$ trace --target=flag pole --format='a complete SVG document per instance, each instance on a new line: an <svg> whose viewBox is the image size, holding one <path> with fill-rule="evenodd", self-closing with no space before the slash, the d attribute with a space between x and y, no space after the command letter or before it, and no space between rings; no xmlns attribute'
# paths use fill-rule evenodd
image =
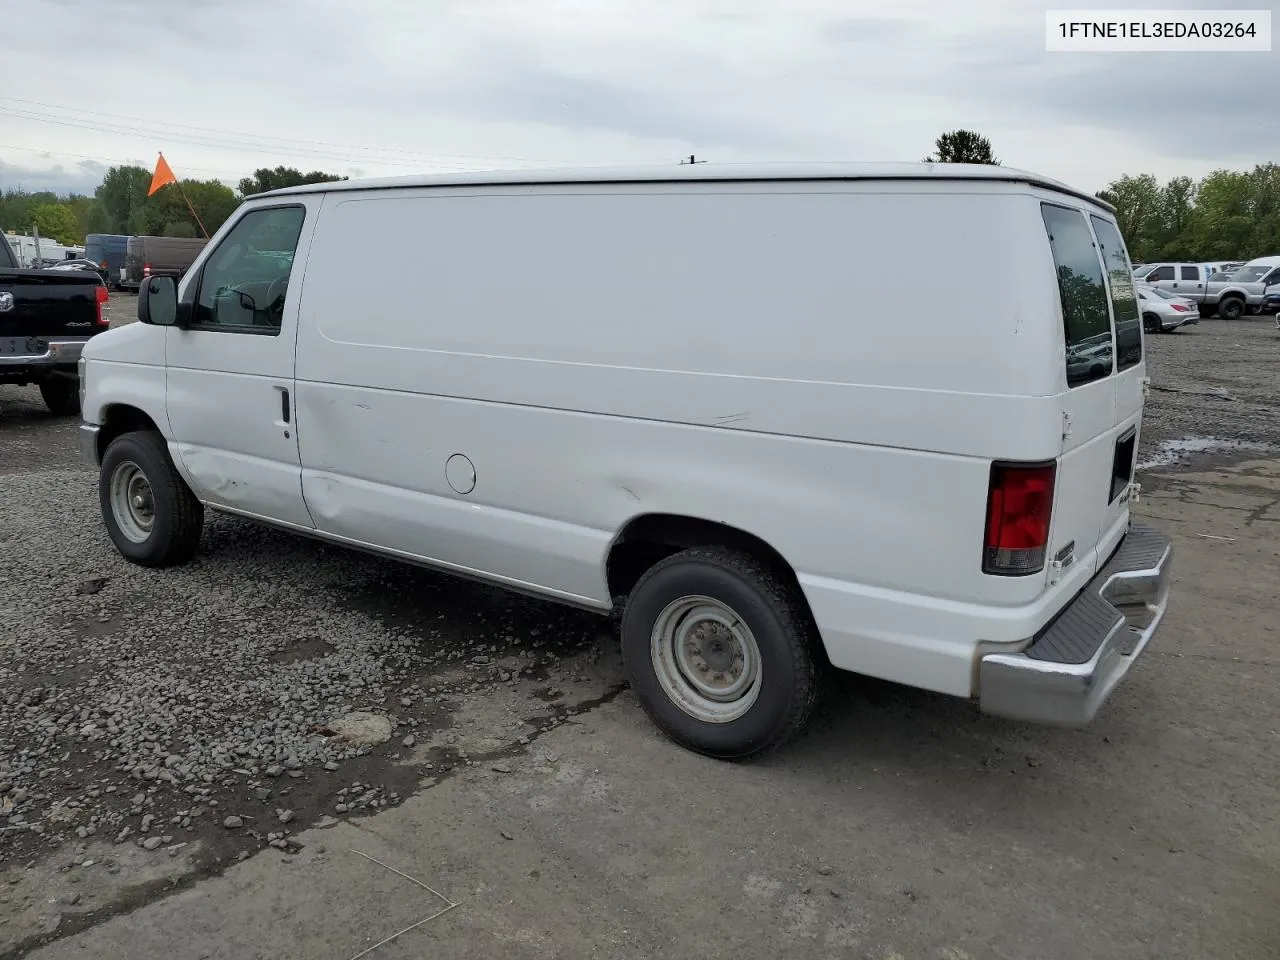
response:
<svg viewBox="0 0 1280 960"><path fill-rule="evenodd" d="M180 194L186 203L193 217L200 228L206 240L210 238L207 231L182 187L180 180L175 179L175 185L178 189Z"/></svg>

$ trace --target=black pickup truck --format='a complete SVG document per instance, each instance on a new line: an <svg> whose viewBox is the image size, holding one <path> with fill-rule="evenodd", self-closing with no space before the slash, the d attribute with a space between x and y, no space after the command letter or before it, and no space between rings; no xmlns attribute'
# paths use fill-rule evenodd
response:
<svg viewBox="0 0 1280 960"><path fill-rule="evenodd" d="M50 411L59 415L76 415L79 411L78 363L85 342L109 328L106 312L108 290L97 273L19 268L9 244L0 233L0 384L37 384Z"/></svg>

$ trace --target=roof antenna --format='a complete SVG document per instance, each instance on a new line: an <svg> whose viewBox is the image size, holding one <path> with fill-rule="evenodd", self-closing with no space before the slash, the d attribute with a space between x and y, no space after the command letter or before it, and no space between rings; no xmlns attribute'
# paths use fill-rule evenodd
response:
<svg viewBox="0 0 1280 960"><path fill-rule="evenodd" d="M691 154L687 159L683 159L680 161L680 165L689 165L697 163L704 163L708 161L704 160L697 160L695 155Z"/></svg>

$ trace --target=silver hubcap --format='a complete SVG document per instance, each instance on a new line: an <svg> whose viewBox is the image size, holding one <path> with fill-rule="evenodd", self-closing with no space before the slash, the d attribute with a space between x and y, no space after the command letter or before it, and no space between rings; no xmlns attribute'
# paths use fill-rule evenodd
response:
<svg viewBox="0 0 1280 960"><path fill-rule="evenodd" d="M667 605L657 619L651 635L651 656L657 677L666 695L688 715L705 722L723 723L738 719L748 711L758 698L761 680L759 648L749 628L731 608L719 601L705 596L691 596L678 599Z"/></svg>
<svg viewBox="0 0 1280 960"><path fill-rule="evenodd" d="M150 535L154 525L154 502L152 490L148 480L138 465L130 461L119 463L112 474L110 484L110 501L114 519L122 534L135 543L144 543Z"/></svg>

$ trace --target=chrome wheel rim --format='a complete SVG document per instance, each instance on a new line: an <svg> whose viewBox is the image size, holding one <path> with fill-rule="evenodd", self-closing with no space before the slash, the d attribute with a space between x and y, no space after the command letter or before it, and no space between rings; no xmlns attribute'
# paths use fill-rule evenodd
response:
<svg viewBox="0 0 1280 960"><path fill-rule="evenodd" d="M685 713L700 721L714 723L730 722L744 716L758 699L761 683L761 669L759 647L750 629L731 607L710 597L688 596L671 601L656 619L651 635L652 663L663 692Z"/></svg>
<svg viewBox="0 0 1280 960"><path fill-rule="evenodd" d="M153 530L155 518L154 497L150 483L140 467L131 461L126 461L117 465L112 473L110 483L110 504L117 526L125 537L136 544L145 542Z"/></svg>

